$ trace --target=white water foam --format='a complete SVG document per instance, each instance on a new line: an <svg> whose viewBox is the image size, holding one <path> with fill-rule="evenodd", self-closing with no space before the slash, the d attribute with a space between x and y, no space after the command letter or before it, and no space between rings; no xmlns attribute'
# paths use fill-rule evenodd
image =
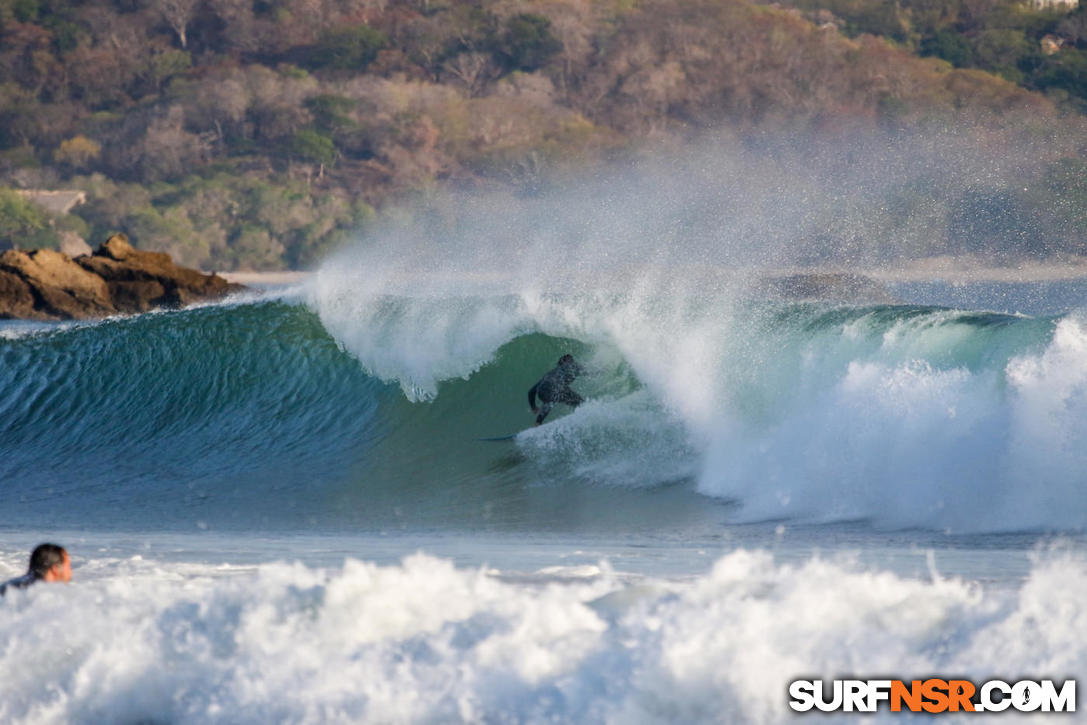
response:
<svg viewBox="0 0 1087 725"><path fill-rule="evenodd" d="M645 387L649 399L605 400L577 411L548 432L522 436L521 447L544 466L566 456L566 468L588 482L648 487L692 476L703 494L738 501L742 518L818 521L866 518L883 526L972 531L1087 528L1087 413L1082 382L1084 323L1070 316L1045 333L1024 318L989 327L964 312L932 310L889 320L874 313L809 327L804 316L753 310L747 302L763 266L793 263L816 251L848 269L858 262L852 250L811 249L832 212L879 196L878 188L898 188L912 173L957 172L934 141L920 170L891 146L882 150L899 161L890 168L837 168L832 156L816 159L837 171L826 193L816 193L821 168L786 154L769 158L722 154L658 165L534 198L493 197L440 199L408 221L390 224L327 260L310 281L306 299L328 330L370 373L399 384L410 401L431 400L444 380L468 377L493 360L500 347L522 335L537 333L580 340L599 354L618 353ZM859 212L834 222L863 231L876 223ZM610 427L616 446L599 445Z"/></svg>
<svg viewBox="0 0 1087 725"><path fill-rule="evenodd" d="M1057 550L1038 556L1024 583L989 588L961 579L909 579L843 559L811 559L794 564L777 563L768 553L740 551L722 557L707 574L685 582L619 576L606 565L507 578L500 571L457 569L447 561L418 553L391 567L350 560L339 568L323 569L283 563L246 568L172 564L143 559L93 560L80 567L72 585L41 585L0 599L0 721L14 725L62 723L446 723L469 722L552 723L775 723L790 720L786 684L795 677L961 675L973 680L1066 677L1087 671L1087 561ZM896 722L903 716L884 711L866 720Z"/></svg>
<svg viewBox="0 0 1087 725"><path fill-rule="evenodd" d="M587 483L646 487L693 476L703 494L741 502L740 518L755 521L783 518L818 522L865 519L886 527L919 527L957 532L1008 530L1082 530L1087 524L1087 331L1075 315L1058 321L1047 344L1044 332L1016 343L1014 324L992 329L968 322L962 312L934 311L885 323L862 315L809 332L802 321L751 316L728 293L700 298L602 295L545 296L529 292L500 298L398 299L408 313L380 314L355 297L354 313L333 318L335 335L371 369L387 379L408 380L405 390L416 399L430 397L444 377L467 377L490 359L502 344L528 331L578 338L625 360L646 389L638 395L597 401L542 429L521 435L520 446L543 469L559 465Z"/></svg>
<svg viewBox="0 0 1087 725"><path fill-rule="evenodd" d="M965 365L937 366L916 355L925 341L902 342L902 332L888 333L881 348L865 358L845 361L810 360L810 367L822 367L815 376L799 370L788 402L779 404L765 420L746 419L719 426L711 436L700 478L700 489L712 495L734 497L744 502L744 515L756 519L791 517L815 520L870 519L887 526L936 528L957 531L1080 529L1087 525L1087 373L1087 330L1073 316L1060 321L1046 349L1013 357L1003 367L970 369Z"/></svg>

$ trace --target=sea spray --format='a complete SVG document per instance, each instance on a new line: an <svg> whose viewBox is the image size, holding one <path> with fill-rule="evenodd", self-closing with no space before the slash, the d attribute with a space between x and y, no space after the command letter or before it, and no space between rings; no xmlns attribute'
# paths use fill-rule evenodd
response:
<svg viewBox="0 0 1087 725"><path fill-rule="evenodd" d="M1038 555L1025 580L994 585L940 576L906 577L840 557L781 562L766 552L740 550L721 557L708 572L689 580L654 579L615 572L608 564L514 575L492 569L456 568L448 560L417 554L385 567L353 559L327 569L281 562L249 568L173 564L151 558L95 558L84 563L79 583L36 587L0 600L0 719L7 723L319 723L374 721L410 723L504 721L529 723L788 722L787 682L800 677L952 675L980 681L1031 675L1064 678L1087 668L1087 650L1080 635L1087 620L1087 567L1081 557L1058 550ZM899 720L902 715L884 710L873 716L877 722Z"/></svg>
<svg viewBox="0 0 1087 725"><path fill-rule="evenodd" d="M497 360L502 335L547 335L588 356L619 356L632 373L643 402L635 405L621 390L603 395L589 380L579 383L596 401L554 427L547 436L523 435L518 446L541 470L540 479L575 477L585 483L645 487L691 478L700 493L741 503L738 520L791 519L813 521L867 520L889 528L917 527L956 531L1081 529L1086 523L1081 451L1087 434L1077 422L1085 411L1076 341L1083 332L1077 317L1037 318L911 306L843 306L762 300L727 284L726 274L717 290L706 273L626 292L536 294L531 288L497 297L451 295L442 301L403 294L375 305L372 298L354 298L356 307L378 317L382 335L398 343L374 345L373 318L330 311L319 288L310 299L325 323L368 370L402 386L409 399L439 396L443 378L468 378ZM552 362L543 357L519 382L526 389ZM645 431L640 445L629 437L632 416ZM523 408L513 395L495 403ZM390 305L416 313L384 315ZM601 440L611 442L610 453L600 456ZM480 314L488 324L471 323Z"/></svg>
<svg viewBox="0 0 1087 725"><path fill-rule="evenodd" d="M762 418L751 416L730 428L723 428L709 446L699 486L706 493L736 497L746 502L744 515L759 519L779 516L831 520L870 519L891 527L928 527L958 531L1082 528L1083 494L1082 436L1083 386L1078 373L1084 362L1077 354L1083 332L1075 317L1053 322L948 315L939 311L932 313L934 330L911 321L905 333L898 322L883 330L879 343L863 356L827 359L832 346L809 348L797 362L789 402L780 401ZM942 337L944 344L925 353L924 337ZM1019 341L1024 351L1013 355L1002 337ZM1077 417L1062 425L1062 415ZM842 327L842 336L856 334Z"/></svg>

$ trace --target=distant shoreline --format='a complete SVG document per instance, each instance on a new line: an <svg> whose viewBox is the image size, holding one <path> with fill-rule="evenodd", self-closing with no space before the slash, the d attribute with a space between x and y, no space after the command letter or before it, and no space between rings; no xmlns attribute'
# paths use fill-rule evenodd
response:
<svg viewBox="0 0 1087 725"><path fill-rule="evenodd" d="M286 271L258 272L245 271L217 272L215 273L229 282L249 286L294 284L302 281L313 274L313 272L284 270Z"/></svg>
<svg viewBox="0 0 1087 725"><path fill-rule="evenodd" d="M1059 262L1047 261L1033 262L1025 261L1012 266L991 266L973 258L947 257L935 257L915 260L894 268L861 269L857 271L881 282L937 282L960 283L986 282L1009 283L1027 283L1067 281L1087 278L1087 257L1078 257Z"/></svg>
<svg viewBox="0 0 1087 725"><path fill-rule="evenodd" d="M989 266L974 258L949 257L936 257L914 260L896 267L857 269L852 271L883 283L929 282L960 283L1030 283L1064 281L1087 279L1087 257L1072 258L1064 262L1024 262L1014 266ZM229 282L250 286L298 284L313 275L311 271L284 270L264 272L242 271L216 272ZM817 274L842 272L842 268L815 267L805 268L765 270L776 274Z"/></svg>

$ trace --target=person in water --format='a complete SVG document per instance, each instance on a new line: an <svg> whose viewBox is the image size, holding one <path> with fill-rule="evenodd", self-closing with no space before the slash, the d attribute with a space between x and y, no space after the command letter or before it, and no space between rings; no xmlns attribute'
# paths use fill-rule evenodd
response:
<svg viewBox="0 0 1087 725"><path fill-rule="evenodd" d="M575 408L583 402L583 398L576 392L570 388L570 383L585 371L574 359L572 355L566 354L559 359L557 366L545 374L528 392L528 399L533 413L538 413L536 420L536 425L540 425L548 415L554 403L563 403ZM536 403L537 396L541 402L538 408Z"/></svg>
<svg viewBox="0 0 1087 725"><path fill-rule="evenodd" d="M8 588L17 589L25 589L39 581L52 582L69 582L71 578L71 564L69 555L63 547L49 543L43 543L35 548L31 555L28 570L26 574L8 581L0 585L0 596L4 595Z"/></svg>

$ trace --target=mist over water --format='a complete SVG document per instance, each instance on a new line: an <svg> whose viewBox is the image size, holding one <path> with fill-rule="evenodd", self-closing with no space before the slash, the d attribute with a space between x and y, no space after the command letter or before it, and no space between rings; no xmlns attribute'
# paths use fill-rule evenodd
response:
<svg viewBox="0 0 1087 725"><path fill-rule="evenodd" d="M305 298L326 329L368 372L399 386L408 401L440 401L445 382L470 378L501 359L504 344L539 333L583 355L601 375L580 383L593 400L568 418L519 436L518 448L530 461L592 485L644 488L685 480L700 494L739 504L738 520L874 521L882 526L962 531L1080 529L1087 523L1084 489L1087 335L1076 304L1044 318L999 314L972 307L879 306L866 299L800 303L773 297L763 286L764 276L817 261L823 269L853 270L947 246L921 207L888 230L889 211L907 190L938 183L942 199L972 188L1005 188L1014 182L1021 158L984 153L965 136L864 136L843 144L811 143L719 144L689 154L647 158L602 175L521 196L469 195L435 198L335 255L319 269ZM535 371L524 369L523 390L553 362L537 358ZM623 390L623 370L633 382Z"/></svg>
<svg viewBox="0 0 1087 725"><path fill-rule="evenodd" d="M626 290L632 283L660 287L660 264L697 270L706 265L742 270L816 264L842 268L872 267L935 254L978 254L990 263L1026 257L1045 251L1050 241L1042 236L1041 217L1028 210L1025 219L987 207L980 201L1027 190L1042 181L1047 163L1076 152L1075 140L1022 132L1019 136L966 126L895 132L843 128L837 133L706 138L681 147L629 152L610 166L589 171L541 172L508 191L434 192L388 215L365 238L388 252L383 261L414 271L429 270L459 286L469 277L488 273L523 284L536 279L543 289Z"/></svg>

